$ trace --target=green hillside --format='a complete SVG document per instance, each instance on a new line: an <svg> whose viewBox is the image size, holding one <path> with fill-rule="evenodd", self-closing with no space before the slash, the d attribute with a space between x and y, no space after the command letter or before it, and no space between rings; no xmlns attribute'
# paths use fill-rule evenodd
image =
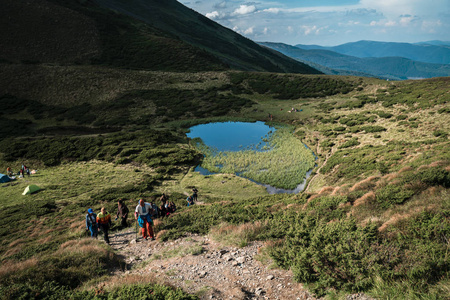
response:
<svg viewBox="0 0 450 300"><path fill-rule="evenodd" d="M85 212L90 206L97 212L103 207L113 214L117 208L117 199L123 199L131 209L139 198L155 202L165 192L178 207L176 214L155 221L156 244L169 245L175 240L195 235L208 236L208 243L237 248L259 242L256 259L265 268L288 272L315 296L330 299L366 298L385 299L449 299L450 177L450 77L395 82L363 77L294 73L315 71L249 41L172 1L70 1L8 1L0 9L0 154L0 174L10 166L15 174L23 163L38 172L0 185L0 299L211 299L218 286L208 286L189 292L175 287L190 283L158 265L171 281L162 281L157 274L145 278L129 273L129 264L123 255L102 241L86 238ZM190 126L214 121L262 121L288 129L284 133L313 150L317 157L309 157L314 168L304 191L297 194L268 194L262 186L233 174L201 175L193 169L206 158L185 135ZM147 271L164 253L145 252L146 258L133 266L135 272ZM186 192L195 187L200 191L198 205L186 207ZM182 264L191 254L203 252L203 245L199 244L195 251L171 258ZM42 189L33 195L21 195L29 184L37 185ZM118 222L113 222L111 234L122 234ZM201 36L218 46L203 44ZM254 290L244 294L252 298Z"/></svg>
<svg viewBox="0 0 450 300"><path fill-rule="evenodd" d="M83 218L86 207L114 209L117 199L156 199L163 192L167 192L180 208L179 213L163 221L155 228L161 241L179 238L187 233L206 234L226 224L267 224L259 234L235 243L246 244L254 239L268 242L264 252L281 268L291 269L297 279L318 295L364 292L379 298L401 298L407 293L414 300L425 294L434 299L445 299L448 295L448 244L444 238L450 234L449 212L449 134L448 83L447 78L419 81L390 82L352 77L236 72L174 73L86 67L8 65L2 68L1 88L9 93L1 98L3 127L8 126L14 133L4 129L0 149L0 164L16 170L24 163L40 170L36 176L3 185L0 191L2 224L0 254L5 271L0 272L0 289L7 300L38 291L45 299L51 296L89 298L91 294L81 294L74 289L84 286L89 289L93 281L108 281L105 269L122 264L107 246L78 239L84 235ZM208 176L197 175L191 170L202 160L202 155L190 145L184 134L188 126L213 120L266 120L270 112L276 122L293 126L296 137L313 149L319 158L307 190L297 195L265 195L249 181L244 185L239 180L224 176L234 192L230 194ZM185 209L183 191L193 184L201 190L207 204ZM39 185L44 191L26 198L20 194L29 182ZM46 74L46 81L35 81L26 74ZM31 207L26 214L17 210L22 204ZM90 258L93 254L100 257L93 269ZM303 108L301 112L289 113L291 107ZM30 228L30 234L24 236L20 228ZM124 284L119 290L138 289Z"/></svg>

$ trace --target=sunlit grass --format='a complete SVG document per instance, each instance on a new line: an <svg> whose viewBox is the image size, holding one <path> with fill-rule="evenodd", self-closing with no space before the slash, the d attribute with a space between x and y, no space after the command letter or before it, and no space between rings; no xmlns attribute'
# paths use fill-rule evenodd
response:
<svg viewBox="0 0 450 300"><path fill-rule="evenodd" d="M279 129L272 134L269 139L270 151L259 152L252 150L247 150L236 152L225 151L216 153L209 150L201 166L213 172L240 174L238 175L249 178L258 182L285 189L293 189L305 179L307 171L313 168L315 164L315 159L314 155L310 149L306 148L302 142L293 135L290 129L285 127Z"/></svg>
<svg viewBox="0 0 450 300"><path fill-rule="evenodd" d="M68 163L55 167L47 167L42 169L38 169L36 174L17 179L8 183L4 183L0 189L0 208L30 201L42 201L47 200L64 201L64 200L72 202L89 198L92 195L102 190L113 186L118 187L140 182L146 172L134 172L134 168L130 166L116 166L112 163L97 161L91 161L88 163ZM38 193L30 195L22 195L22 193L27 186L32 184L38 185L41 189ZM149 171L148 167L143 169Z"/></svg>

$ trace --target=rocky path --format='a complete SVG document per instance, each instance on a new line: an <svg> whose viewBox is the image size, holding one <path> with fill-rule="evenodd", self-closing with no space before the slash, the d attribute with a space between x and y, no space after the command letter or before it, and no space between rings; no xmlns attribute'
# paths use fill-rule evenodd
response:
<svg viewBox="0 0 450 300"><path fill-rule="evenodd" d="M270 269L267 264L262 265L256 258L263 243L257 242L243 248L225 247L204 236L192 235L178 240L165 242L136 239L135 228L129 228L115 234L111 235L111 245L124 259L127 264L126 270L115 270L115 277L137 275L155 277L161 282L180 288L189 293L196 294L202 299L297 299L308 300L317 299L299 284L294 282L292 272L276 269ZM348 299L366 300L370 298L363 295L351 295Z"/></svg>
<svg viewBox="0 0 450 300"><path fill-rule="evenodd" d="M165 242L136 239L135 228L130 228L110 236L111 247L117 250L118 255L123 256L127 264L127 271L117 270L115 276L125 276L133 274L155 276L160 280L173 286L179 287L187 292L199 295L200 299L306 299L311 300L316 298L303 289L302 285L294 282L292 277L292 273L284 270L271 269L254 259L263 243L255 243L243 248L224 247L206 237L194 235L173 241Z"/></svg>

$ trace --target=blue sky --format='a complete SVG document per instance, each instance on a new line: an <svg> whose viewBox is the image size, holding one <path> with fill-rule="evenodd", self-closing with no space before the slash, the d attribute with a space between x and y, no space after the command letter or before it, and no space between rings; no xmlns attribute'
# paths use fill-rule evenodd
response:
<svg viewBox="0 0 450 300"><path fill-rule="evenodd" d="M224 26L229 28L255 41L281 42L292 45L299 44L314 44L330 46L362 40L368 40L394 42L417 42L433 40L450 41L450 0L299 0L267 0L251 1L229 0L178 0L178 1Z"/></svg>

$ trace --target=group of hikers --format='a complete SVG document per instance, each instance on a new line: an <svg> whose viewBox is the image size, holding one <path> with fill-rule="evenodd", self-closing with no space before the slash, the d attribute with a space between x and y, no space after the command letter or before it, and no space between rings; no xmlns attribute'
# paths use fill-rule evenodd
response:
<svg viewBox="0 0 450 300"><path fill-rule="evenodd" d="M30 168L23 164L22 165L18 172L16 173L13 172L11 168L11 167L8 166L6 170L6 175L9 175L7 176L12 177L16 175L20 177L18 178L22 178L26 175L25 174L29 176L36 171L31 171Z"/></svg>
<svg viewBox="0 0 450 300"><path fill-rule="evenodd" d="M163 193L160 199L161 203L159 207L152 202L145 202L143 199L139 199L139 202L136 206L134 215L136 222L141 229L142 237L147 240L150 238L151 240L155 240L155 235L152 227L154 218L164 218L175 212L177 208L173 201L168 202L168 197ZM100 229L103 233L103 236L106 243L110 244L109 235L109 231L112 225L112 220L111 215L107 212L104 206L97 215L92 208L88 209L86 217L86 231L89 232L92 238L97 238ZM127 219L129 214L129 209L122 199L118 199L118 206L115 220L120 219L122 229L128 227ZM194 204L197 199L198 190L193 187L193 195L188 197L188 201L187 206Z"/></svg>

